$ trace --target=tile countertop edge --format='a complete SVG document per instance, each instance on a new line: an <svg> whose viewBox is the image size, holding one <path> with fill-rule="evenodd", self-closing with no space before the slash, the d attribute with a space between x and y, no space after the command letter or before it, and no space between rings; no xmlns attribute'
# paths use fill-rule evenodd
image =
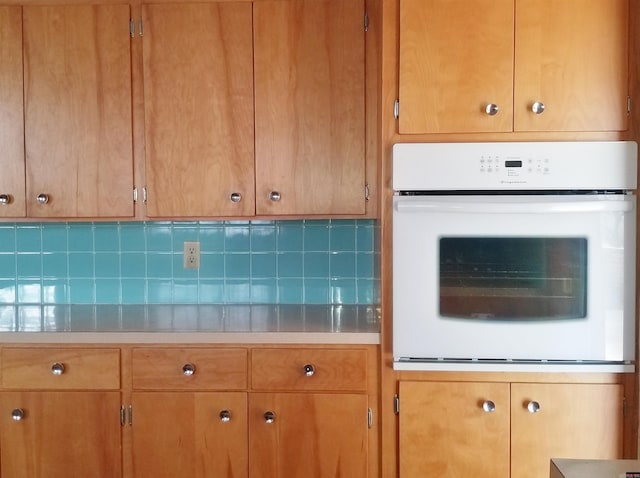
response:
<svg viewBox="0 0 640 478"><path fill-rule="evenodd" d="M380 343L380 333L354 333L350 332L342 333L296 332L0 332L0 344L38 343L47 344L193 344L323 344L376 345Z"/></svg>

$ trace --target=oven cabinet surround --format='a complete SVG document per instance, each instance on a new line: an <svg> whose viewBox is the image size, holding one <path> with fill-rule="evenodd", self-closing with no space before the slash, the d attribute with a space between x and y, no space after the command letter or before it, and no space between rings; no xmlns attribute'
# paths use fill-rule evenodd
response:
<svg viewBox="0 0 640 478"><path fill-rule="evenodd" d="M369 418L378 416L377 364L379 359L376 345L325 345L159 344L85 345L7 344L2 347L2 389L0 393L0 471L2 478L99 477L196 477L215 476L287 478L293 476L328 477L339 476L378 477L378 426ZM13 418L16 409L24 411L21 421ZM62 372L56 375L53 370L62 366Z"/></svg>
<svg viewBox="0 0 640 478"><path fill-rule="evenodd" d="M133 195L132 109L131 60L130 39L121 25L128 25L131 8L127 5L27 5L0 7L1 43L0 51L0 87L3 107L0 111L0 147L3 152L0 163L3 173L0 182L0 217L60 218L65 217L132 217L134 213Z"/></svg>
<svg viewBox="0 0 640 478"><path fill-rule="evenodd" d="M433 133L625 131L627 127L629 0L584 0L577 2L561 2L549 0L399 0L399 134Z"/></svg>
<svg viewBox="0 0 640 478"><path fill-rule="evenodd" d="M147 215L153 217L242 216L267 215L364 215L366 206L365 189L365 0L293 0L281 1L142 4L146 165Z"/></svg>
<svg viewBox="0 0 640 478"><path fill-rule="evenodd" d="M0 393L0 477L5 478L39 477L44 478L67 478L72 476L118 478L122 476L121 461L121 424L118 416L122 402L120 386L120 351L116 348L47 348L3 348L1 353L2 367L2 387Z"/></svg>
<svg viewBox="0 0 640 478"><path fill-rule="evenodd" d="M622 459L623 421L623 385L614 383L547 383L452 381L421 381L408 379L399 381L399 478L419 476L476 476L480 478L537 478L548 476L550 457L567 457L601 459Z"/></svg>

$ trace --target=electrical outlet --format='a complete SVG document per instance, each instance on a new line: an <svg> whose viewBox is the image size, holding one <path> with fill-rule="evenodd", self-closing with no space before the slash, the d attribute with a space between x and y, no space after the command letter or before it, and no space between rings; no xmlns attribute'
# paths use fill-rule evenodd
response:
<svg viewBox="0 0 640 478"><path fill-rule="evenodd" d="M200 243L196 241L184 241L183 258L183 264L185 269L199 269L200 265Z"/></svg>

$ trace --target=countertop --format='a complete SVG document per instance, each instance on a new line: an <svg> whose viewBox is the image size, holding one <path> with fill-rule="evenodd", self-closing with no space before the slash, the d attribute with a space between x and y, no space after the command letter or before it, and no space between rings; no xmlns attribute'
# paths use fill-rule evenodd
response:
<svg viewBox="0 0 640 478"><path fill-rule="evenodd" d="M213 305L0 305L0 342L5 343L262 343L351 344L380 344L380 308L374 305Z"/></svg>

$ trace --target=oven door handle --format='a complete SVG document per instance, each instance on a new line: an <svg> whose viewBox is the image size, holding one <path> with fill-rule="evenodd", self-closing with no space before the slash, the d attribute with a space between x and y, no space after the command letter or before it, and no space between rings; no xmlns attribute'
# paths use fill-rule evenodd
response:
<svg viewBox="0 0 640 478"><path fill-rule="evenodd" d="M413 200L404 202L398 201L395 205L397 212L418 213L430 212L435 213L490 213L500 214L523 213L539 214L558 213L586 213L609 212L629 212L634 210L634 199L615 201L581 201L524 203L494 202L489 203L420 201Z"/></svg>

